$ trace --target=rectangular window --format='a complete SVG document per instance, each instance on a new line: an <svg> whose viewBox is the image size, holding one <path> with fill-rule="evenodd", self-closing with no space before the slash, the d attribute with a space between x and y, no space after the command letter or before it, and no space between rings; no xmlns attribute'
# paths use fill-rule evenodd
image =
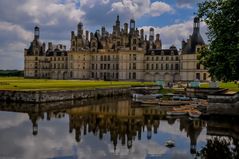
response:
<svg viewBox="0 0 239 159"><path fill-rule="evenodd" d="M196 68L199 69L200 69L200 64L198 62Z"/></svg>
<svg viewBox="0 0 239 159"><path fill-rule="evenodd" d="M133 68L135 71L136 67L136 63L133 63Z"/></svg>
<svg viewBox="0 0 239 159"><path fill-rule="evenodd" d="M133 79L136 79L136 74L137 73L133 72Z"/></svg>

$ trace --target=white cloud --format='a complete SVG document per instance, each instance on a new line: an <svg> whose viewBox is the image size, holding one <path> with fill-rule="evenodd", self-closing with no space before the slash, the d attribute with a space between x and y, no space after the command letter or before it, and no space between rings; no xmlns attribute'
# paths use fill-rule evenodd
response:
<svg viewBox="0 0 239 159"><path fill-rule="evenodd" d="M11 34L15 35L14 36L14 38L19 38L20 40L27 41L31 40L33 36L32 32L30 32L21 27L20 25L14 24L7 22L0 21L0 33L4 33L8 35Z"/></svg>
<svg viewBox="0 0 239 159"><path fill-rule="evenodd" d="M190 20L176 24L174 24L162 27L144 26L139 29L143 28L145 30L145 34L149 34L149 30L151 27L154 28L155 32L160 34L161 41L162 39L163 48L168 48L172 45L178 46L177 47L178 49L181 48L181 41L183 40L187 40L192 33L193 31L193 21L191 18ZM204 39L205 42L207 42L207 39L205 33L207 28L205 23L201 23L201 34Z"/></svg>
<svg viewBox="0 0 239 159"><path fill-rule="evenodd" d="M0 119L1 122L0 129L5 129L9 128L16 127L21 124L25 122L28 122L29 120L29 116L28 118L27 114L19 113L5 112L1 112Z"/></svg>
<svg viewBox="0 0 239 159"><path fill-rule="evenodd" d="M122 13L128 12L131 17L138 18L144 15L159 16L165 13L174 11L173 10L173 8L171 6L164 2L158 1L151 3L150 0L123 0L119 2L112 3L112 10L110 11L116 11Z"/></svg>
<svg viewBox="0 0 239 159"><path fill-rule="evenodd" d="M168 12L172 12L173 10L171 6L163 2L155 1L157 2L154 2L151 4L150 13L152 16L159 16L164 13Z"/></svg>
<svg viewBox="0 0 239 159"><path fill-rule="evenodd" d="M24 48L28 47L33 39L33 29L35 25L40 25L40 34L41 40L48 41L58 40L63 41L69 40L70 36L70 31L75 28L76 24L84 18L81 18L85 15L84 11L78 8L74 0L65 0L64 2L59 0L20 0L13 0L9 1L0 1L0 49L0 57L1 55L0 64L0 69L23 69L23 54Z"/></svg>

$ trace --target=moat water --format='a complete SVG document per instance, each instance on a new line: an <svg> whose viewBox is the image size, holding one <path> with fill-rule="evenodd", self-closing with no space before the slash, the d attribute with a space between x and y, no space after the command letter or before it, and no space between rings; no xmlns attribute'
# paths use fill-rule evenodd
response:
<svg viewBox="0 0 239 159"><path fill-rule="evenodd" d="M211 118L206 120L192 119L188 117L180 117L174 118L166 116L167 107L139 107L133 104L129 98L103 98L105 99L93 100L71 101L43 104L34 104L0 103L0 158L9 159L21 158L26 159L36 159L40 158L53 159L132 159L183 159L200 158L204 155L208 158L226 158L237 158L239 153L238 147L239 143L239 127L238 120L230 117L223 118ZM169 148L164 145L169 140L175 141L175 147Z"/></svg>

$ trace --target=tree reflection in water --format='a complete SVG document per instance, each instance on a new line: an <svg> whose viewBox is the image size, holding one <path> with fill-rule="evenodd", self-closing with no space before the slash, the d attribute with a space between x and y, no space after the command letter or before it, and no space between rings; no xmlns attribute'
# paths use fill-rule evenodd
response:
<svg viewBox="0 0 239 159"><path fill-rule="evenodd" d="M223 137L213 137L207 140L207 144L197 153L197 156L202 158L205 159L238 159L239 157L239 140L233 138Z"/></svg>

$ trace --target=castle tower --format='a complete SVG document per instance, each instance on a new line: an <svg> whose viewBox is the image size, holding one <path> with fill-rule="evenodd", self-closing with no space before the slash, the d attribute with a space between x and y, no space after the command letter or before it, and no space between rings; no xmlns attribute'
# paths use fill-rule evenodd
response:
<svg viewBox="0 0 239 159"><path fill-rule="evenodd" d="M135 21L136 20L132 19L130 21L130 33L132 34L135 30Z"/></svg>
<svg viewBox="0 0 239 159"><path fill-rule="evenodd" d="M162 47L161 39L160 38L160 34L156 34L156 38L155 43L156 49L161 49Z"/></svg>
<svg viewBox="0 0 239 159"><path fill-rule="evenodd" d="M40 30L38 26L35 26L34 31L34 39L38 40L40 36Z"/></svg>
<svg viewBox="0 0 239 159"><path fill-rule="evenodd" d="M149 41L154 41L154 28L150 28L150 30Z"/></svg>
<svg viewBox="0 0 239 159"><path fill-rule="evenodd" d="M103 26L102 25L101 32L101 36L104 37L105 37L106 31L105 27Z"/></svg>
<svg viewBox="0 0 239 159"><path fill-rule="evenodd" d="M193 32L198 33L200 30L200 19L197 17L194 18Z"/></svg>
<svg viewBox="0 0 239 159"><path fill-rule="evenodd" d="M149 48L152 49L153 49L154 43L154 28L150 28L149 39Z"/></svg>
<svg viewBox="0 0 239 159"><path fill-rule="evenodd" d="M128 23L124 23L124 33L127 34L128 34Z"/></svg>
<svg viewBox="0 0 239 159"><path fill-rule="evenodd" d="M79 22L77 29L77 36L81 38L83 37L83 23Z"/></svg>
<svg viewBox="0 0 239 159"><path fill-rule="evenodd" d="M120 31L120 24L119 15L117 15L116 23L115 27L116 25L116 30L118 34Z"/></svg>

